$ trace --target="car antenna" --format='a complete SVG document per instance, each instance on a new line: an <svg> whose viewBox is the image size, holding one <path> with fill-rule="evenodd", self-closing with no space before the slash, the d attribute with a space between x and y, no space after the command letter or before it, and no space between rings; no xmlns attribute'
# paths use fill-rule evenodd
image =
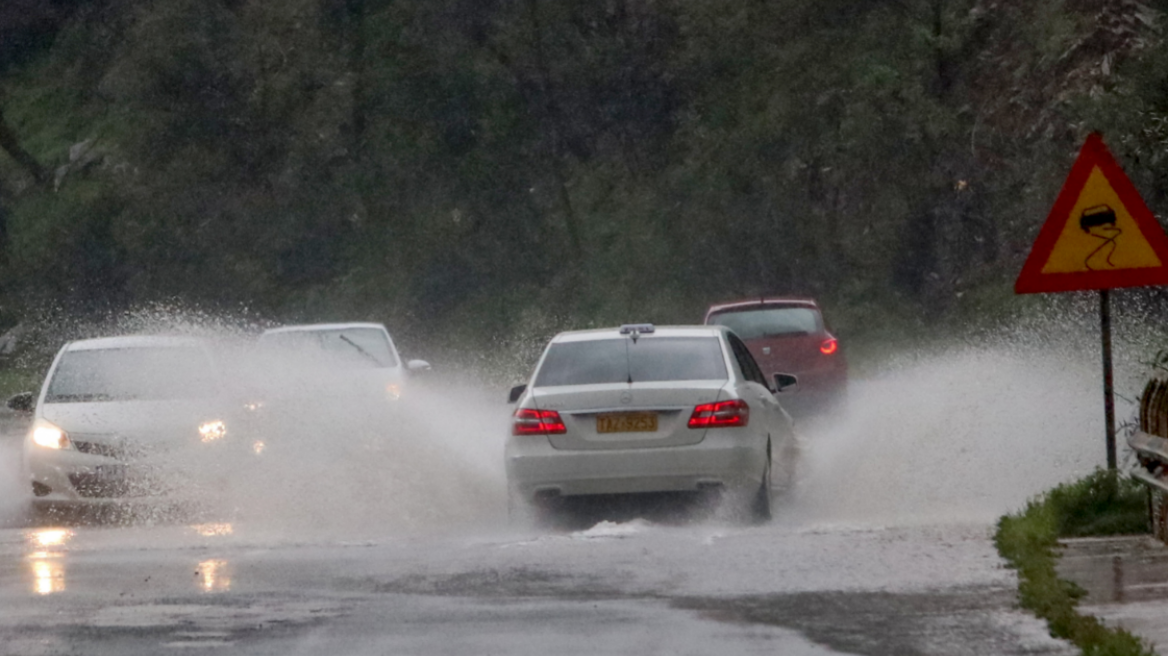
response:
<svg viewBox="0 0 1168 656"><path fill-rule="evenodd" d="M650 323L644 323L642 324L626 324L621 326L619 330L619 334L629 336L635 345L641 334L650 334L655 332L655 326ZM628 349L628 343L626 340L626 356L628 376L628 383L633 384L631 373L631 360Z"/></svg>
<svg viewBox="0 0 1168 656"><path fill-rule="evenodd" d="M631 356L629 352L629 346L628 341L625 342L626 352L626 362L627 384L632 385L633 381L631 374ZM635 344L638 333L634 331L631 336Z"/></svg>

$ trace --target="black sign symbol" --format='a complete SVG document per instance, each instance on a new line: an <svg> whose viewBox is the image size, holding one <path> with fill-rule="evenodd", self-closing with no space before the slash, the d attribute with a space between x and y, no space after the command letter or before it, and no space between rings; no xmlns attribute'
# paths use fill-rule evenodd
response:
<svg viewBox="0 0 1168 656"><path fill-rule="evenodd" d="M1088 270L1113 269L1116 265L1110 260L1118 245L1116 241L1123 231L1117 227L1115 210L1106 205L1098 205L1084 210L1080 218L1080 228L1086 233L1103 240L1103 243L1085 258L1084 265Z"/></svg>

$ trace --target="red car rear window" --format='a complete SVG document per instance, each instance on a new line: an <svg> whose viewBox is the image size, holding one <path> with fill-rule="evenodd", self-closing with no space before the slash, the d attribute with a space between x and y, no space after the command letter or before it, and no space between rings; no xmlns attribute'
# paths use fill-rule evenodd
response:
<svg viewBox="0 0 1168 656"><path fill-rule="evenodd" d="M815 309L802 306L789 306L787 307L764 307L722 312L710 316L707 323L727 326L741 338L747 340L775 336L811 335L822 332L822 322L819 312Z"/></svg>

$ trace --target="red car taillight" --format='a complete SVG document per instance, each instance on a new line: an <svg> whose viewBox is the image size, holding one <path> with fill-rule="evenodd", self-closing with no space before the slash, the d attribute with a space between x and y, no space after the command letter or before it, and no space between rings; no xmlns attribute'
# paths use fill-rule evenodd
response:
<svg viewBox="0 0 1168 656"><path fill-rule="evenodd" d="M831 338L824 341L820 346L820 351L825 355L832 355L838 351L838 340L834 338Z"/></svg>
<svg viewBox="0 0 1168 656"><path fill-rule="evenodd" d="M520 408L515 411L513 419L512 435L537 435L560 434L566 433L566 427L557 411Z"/></svg>
<svg viewBox="0 0 1168 656"><path fill-rule="evenodd" d="M703 404L696 406L688 422L688 428L734 427L747 426L749 419L749 406L744 400L734 400Z"/></svg>

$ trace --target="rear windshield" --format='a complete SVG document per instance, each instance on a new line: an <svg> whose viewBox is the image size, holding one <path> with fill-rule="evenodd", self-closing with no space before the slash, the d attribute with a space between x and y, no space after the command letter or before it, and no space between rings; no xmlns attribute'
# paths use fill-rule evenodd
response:
<svg viewBox="0 0 1168 656"><path fill-rule="evenodd" d="M69 351L63 354L53 374L45 399L46 403L92 402L138 400L164 400L205 397L210 395L222 381L218 380L206 353L197 347L140 347L129 348Z"/></svg>
<svg viewBox="0 0 1168 656"><path fill-rule="evenodd" d="M383 331L373 328L349 328L326 330L302 330L267 333L261 335L260 342L268 347L292 350L297 355L317 360L324 364L346 368L365 368L396 367L399 363Z"/></svg>
<svg viewBox="0 0 1168 656"><path fill-rule="evenodd" d="M747 340L763 337L809 335L822 331L819 311L805 307L778 307L727 312L715 314L708 319L707 323L727 326L741 338Z"/></svg>
<svg viewBox="0 0 1168 656"><path fill-rule="evenodd" d="M725 380L727 376L720 341L715 337L657 337L643 336L636 343L629 339L607 339L588 341L561 342L551 345L536 378L535 387L636 382L703 380Z"/></svg>

